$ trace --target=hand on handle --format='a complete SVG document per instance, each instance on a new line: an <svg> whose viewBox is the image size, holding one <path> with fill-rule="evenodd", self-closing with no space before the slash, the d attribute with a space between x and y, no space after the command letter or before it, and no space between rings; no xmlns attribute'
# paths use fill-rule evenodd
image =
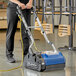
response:
<svg viewBox="0 0 76 76"><path fill-rule="evenodd" d="M32 7L32 5L29 1L26 5L27 9L31 9Z"/></svg>
<svg viewBox="0 0 76 76"><path fill-rule="evenodd" d="M29 1L26 5L22 3L17 4L22 8L20 9L31 9L32 7L32 5Z"/></svg>
<svg viewBox="0 0 76 76"><path fill-rule="evenodd" d="M22 8L20 9L26 9L27 8L25 4L21 3L17 4L20 5L18 6Z"/></svg>

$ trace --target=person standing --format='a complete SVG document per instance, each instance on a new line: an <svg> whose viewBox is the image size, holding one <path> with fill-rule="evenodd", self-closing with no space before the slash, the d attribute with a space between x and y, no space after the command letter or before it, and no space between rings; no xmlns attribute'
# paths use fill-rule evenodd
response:
<svg viewBox="0 0 76 76"><path fill-rule="evenodd" d="M21 7L23 15L24 15L26 21L28 26L31 26L31 12L32 4L33 0L11 0L8 2L7 13L7 22L8 26L6 36L6 56L9 62L11 63L15 63L16 61L13 56L15 55L13 54L14 48L14 38L17 27L17 24L19 19L17 13L16 15L17 7L16 9L17 5ZM29 37L27 32L24 31L26 30L23 23L21 23L21 31L23 43L23 45L24 49L23 47L24 52L24 56L28 53L29 45Z"/></svg>

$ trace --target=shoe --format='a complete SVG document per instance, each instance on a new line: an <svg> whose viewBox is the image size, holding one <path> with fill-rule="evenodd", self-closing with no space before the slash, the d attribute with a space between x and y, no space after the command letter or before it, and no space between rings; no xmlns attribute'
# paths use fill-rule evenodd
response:
<svg viewBox="0 0 76 76"><path fill-rule="evenodd" d="M15 63L16 62L14 58L12 57L14 56L8 55L7 58L8 62L11 63Z"/></svg>

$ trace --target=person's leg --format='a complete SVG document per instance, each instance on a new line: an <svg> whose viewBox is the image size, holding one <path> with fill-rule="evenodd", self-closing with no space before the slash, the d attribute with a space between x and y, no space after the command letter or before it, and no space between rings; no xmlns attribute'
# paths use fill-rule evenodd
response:
<svg viewBox="0 0 76 76"><path fill-rule="evenodd" d="M28 53L29 45L29 38L28 33L27 33L23 23L21 24L22 36L23 44L24 56ZM29 10L24 10L23 13L24 16L28 26L31 26L31 11Z"/></svg>
<svg viewBox="0 0 76 76"><path fill-rule="evenodd" d="M18 19L18 17L16 13L16 7L10 7L10 4L9 7L7 9L7 22L8 26L6 36L6 54L7 58L13 57L13 53L14 45L14 36L16 31ZM11 60L10 61L11 63Z"/></svg>

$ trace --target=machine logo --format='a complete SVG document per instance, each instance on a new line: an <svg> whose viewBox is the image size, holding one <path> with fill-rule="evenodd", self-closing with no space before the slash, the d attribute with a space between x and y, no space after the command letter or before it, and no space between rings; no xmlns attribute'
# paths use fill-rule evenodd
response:
<svg viewBox="0 0 76 76"><path fill-rule="evenodd" d="M35 63L27 62L27 65L38 67L37 66Z"/></svg>

